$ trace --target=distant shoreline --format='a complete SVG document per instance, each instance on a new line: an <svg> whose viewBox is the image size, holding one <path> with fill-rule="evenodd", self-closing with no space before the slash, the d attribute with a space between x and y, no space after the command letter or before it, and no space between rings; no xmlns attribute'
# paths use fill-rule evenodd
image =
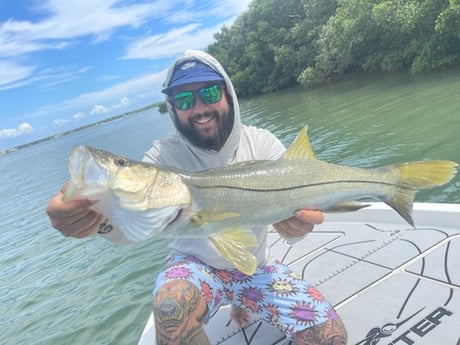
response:
<svg viewBox="0 0 460 345"><path fill-rule="evenodd" d="M56 134L24 144L13 147L6 150L0 150L0 156L5 155L30 146L35 145L39 143L58 138L63 136L77 132L91 127L106 123L138 113L156 107L160 109L161 105L165 102L161 101L143 107L138 109L120 114L80 127Z"/></svg>

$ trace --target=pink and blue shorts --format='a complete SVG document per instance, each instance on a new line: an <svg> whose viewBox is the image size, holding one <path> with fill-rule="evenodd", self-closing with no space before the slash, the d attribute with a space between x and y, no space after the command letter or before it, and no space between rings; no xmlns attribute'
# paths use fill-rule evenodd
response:
<svg viewBox="0 0 460 345"><path fill-rule="evenodd" d="M221 270L210 267L194 257L177 255L168 257L162 270L156 280L153 295L162 284L175 280L187 280L194 284L201 291L208 305L208 315L213 314L220 306L230 304L247 310L279 328L290 340L295 333L315 325L321 324L330 319L337 319L338 315L331 305L314 286L305 281L285 265L277 261L271 262L264 266L258 267L254 275L248 276L235 269L231 270Z"/></svg>

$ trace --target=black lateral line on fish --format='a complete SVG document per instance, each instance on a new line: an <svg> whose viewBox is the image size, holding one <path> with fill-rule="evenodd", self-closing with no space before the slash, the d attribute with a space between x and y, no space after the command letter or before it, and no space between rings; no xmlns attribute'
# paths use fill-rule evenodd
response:
<svg viewBox="0 0 460 345"><path fill-rule="evenodd" d="M342 181L324 182L312 184L300 185L289 187L280 188L274 189L264 189L248 188L239 186L223 185L215 185L205 186L193 184L192 185L197 188L208 189L214 188L233 189L245 191L258 192L279 192L292 190L304 188L316 187L320 186L333 184L352 183L362 183L371 184L392 186L400 189L409 190L413 191L414 189L408 187L400 184L395 184L384 182L370 181L362 180L340 180Z"/></svg>

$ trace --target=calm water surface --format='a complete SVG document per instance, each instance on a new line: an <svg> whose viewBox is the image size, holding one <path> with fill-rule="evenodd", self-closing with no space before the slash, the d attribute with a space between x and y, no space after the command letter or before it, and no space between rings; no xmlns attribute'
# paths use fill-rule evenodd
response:
<svg viewBox="0 0 460 345"><path fill-rule="evenodd" d="M71 148L78 144L88 144L140 159L155 138L165 137L173 130L168 117L151 110L116 121L46 142L0 157L0 196L1 200L0 227L0 332L3 344L136 344L150 310L150 293L155 276L166 253L164 240L153 240L127 247L117 247L97 237L84 240L65 239L51 228L44 212L48 200L68 178L66 163ZM369 167L404 161L430 159L448 159L460 162L460 69L447 72L415 77L399 75L357 79L310 91L295 88L265 96L242 101L243 119L245 123L268 128L281 138L287 146L301 128L308 124L313 147L320 158L332 162ZM460 175L450 185L417 194L417 201L460 203Z"/></svg>

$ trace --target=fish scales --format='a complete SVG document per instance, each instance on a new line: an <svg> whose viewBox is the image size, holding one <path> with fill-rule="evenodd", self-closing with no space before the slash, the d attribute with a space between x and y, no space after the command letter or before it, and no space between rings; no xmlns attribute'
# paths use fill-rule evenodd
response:
<svg viewBox="0 0 460 345"><path fill-rule="evenodd" d="M64 195L64 200L87 198L100 201L91 207L106 216L131 241L139 241L153 236L172 237L208 237L227 260L243 273L252 274L256 267L256 259L248 249L257 245L254 234L249 229L259 226L271 224L291 217L298 208L315 209L325 212L353 211L366 206L355 201L365 198L379 199L387 203L409 223L413 226L412 207L416 190L442 185L450 181L456 173L457 163L449 161L428 161L404 163L369 169L328 163L317 159L312 151L305 127L299 134L283 156L275 161L258 161L244 162L196 173L192 173L132 160L86 146L76 147L69 158L69 168L71 182Z"/></svg>
<svg viewBox="0 0 460 345"><path fill-rule="evenodd" d="M190 188L193 200L199 208L214 209L221 212L225 211L238 213L239 216L218 224L224 228L231 225L240 225L249 222L255 225L264 225L274 223L292 216L293 212L298 208L319 209L326 210L337 203L336 199L345 200L351 200L364 197L377 197L381 199L386 199L390 197L396 188L400 187L398 183L400 179L395 170L390 168L379 169L365 169L335 165L312 159L268 161L252 165L233 166L228 169L183 176L184 183ZM267 207L267 205L276 205L276 207ZM208 193L211 188L213 193Z"/></svg>

